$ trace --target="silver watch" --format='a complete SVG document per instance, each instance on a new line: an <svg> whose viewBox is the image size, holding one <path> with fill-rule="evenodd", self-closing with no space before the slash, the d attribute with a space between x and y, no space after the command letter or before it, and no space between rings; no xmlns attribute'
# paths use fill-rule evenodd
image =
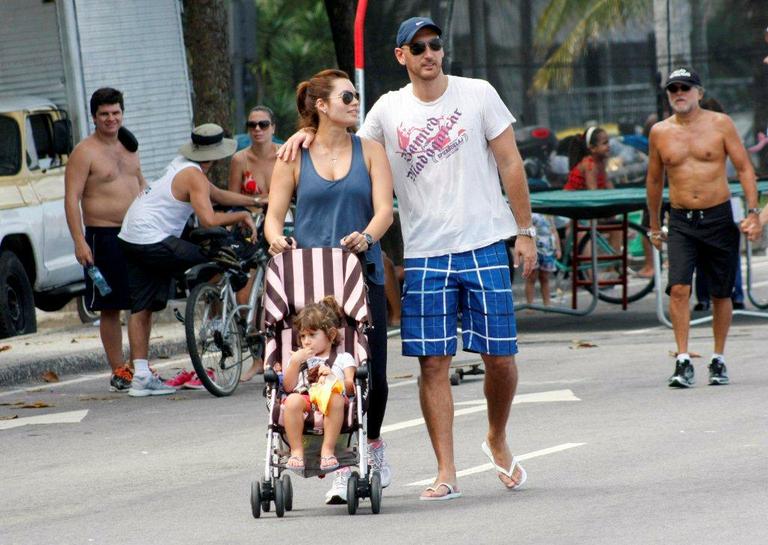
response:
<svg viewBox="0 0 768 545"><path fill-rule="evenodd" d="M518 236L522 236L531 238L535 238L536 236L536 229L533 225L528 227L522 228L523 227L518 227L517 237Z"/></svg>
<svg viewBox="0 0 768 545"><path fill-rule="evenodd" d="M365 239L368 246L368 247L372 247L372 246L374 243L373 237L368 233L367 232L363 232L362 234Z"/></svg>

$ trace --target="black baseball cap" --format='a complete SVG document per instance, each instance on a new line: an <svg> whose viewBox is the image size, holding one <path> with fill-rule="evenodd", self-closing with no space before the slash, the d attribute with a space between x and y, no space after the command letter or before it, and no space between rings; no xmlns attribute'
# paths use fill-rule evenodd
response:
<svg viewBox="0 0 768 545"><path fill-rule="evenodd" d="M695 72L687 68L677 68L670 73L665 84L665 89L674 83L685 83L694 86L701 87L702 85L699 75Z"/></svg>

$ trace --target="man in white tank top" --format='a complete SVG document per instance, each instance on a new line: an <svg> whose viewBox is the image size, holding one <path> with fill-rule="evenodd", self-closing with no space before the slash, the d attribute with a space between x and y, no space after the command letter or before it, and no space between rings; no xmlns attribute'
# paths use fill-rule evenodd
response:
<svg viewBox="0 0 768 545"><path fill-rule="evenodd" d="M179 149L180 156L174 159L160 179L152 183L136 198L126 214L119 236L128 267L132 318L129 324L131 349L135 371L129 395L136 397L174 393L175 389L165 385L149 371L147 357L153 311L165 308L173 276L207 260L198 246L179 238L190 215L195 213L202 228L240 224L254 232L255 228L250 212L214 212L211 201L227 206L253 206L255 202L253 197L219 189L209 181L206 175L215 161L232 155L237 147L235 141L224 137L223 128L214 124L205 124L194 128L190 141Z"/></svg>

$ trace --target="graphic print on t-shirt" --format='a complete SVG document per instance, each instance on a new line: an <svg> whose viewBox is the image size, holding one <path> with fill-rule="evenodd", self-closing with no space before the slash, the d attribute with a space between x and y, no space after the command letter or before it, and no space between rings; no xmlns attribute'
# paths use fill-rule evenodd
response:
<svg viewBox="0 0 768 545"><path fill-rule="evenodd" d="M406 177L414 183L430 161L436 163L454 154L469 137L467 130L457 125L463 113L457 108L452 114L428 118L425 126L406 127L402 122L397 129L398 145L399 149L398 153L410 166Z"/></svg>

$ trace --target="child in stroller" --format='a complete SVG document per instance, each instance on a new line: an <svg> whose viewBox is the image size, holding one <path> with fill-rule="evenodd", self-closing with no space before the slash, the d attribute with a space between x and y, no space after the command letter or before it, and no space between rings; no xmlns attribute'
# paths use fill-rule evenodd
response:
<svg viewBox="0 0 768 545"><path fill-rule="evenodd" d="M292 249L277 255L268 263L263 301L264 329L267 338L265 350L265 392L269 414L265 462L263 478L251 483L251 513L257 518L270 509L273 501L278 518L292 510L293 490L289 473L293 471L303 477L323 476L337 469L350 471L345 493L348 513L355 514L360 498L370 498L372 513L380 512L382 491L381 474L369 466L364 411L368 394L367 378L368 346L366 332L370 319L362 267L358 257L339 248ZM320 344L313 345L307 334L299 345L299 334L313 332L324 338ZM330 316L328 328L321 323ZM308 406L304 392L310 397Z"/></svg>
<svg viewBox="0 0 768 545"><path fill-rule="evenodd" d="M283 388L288 395L284 401L284 427L291 454L286 464L287 469L304 470L304 449L302 439L305 418L304 414L310 412L314 405L324 416L324 430L319 469L326 471L336 470L339 466L335 453L336 441L340 433L344 416L344 392L349 397L355 394L354 380L356 364L353 356L346 352L331 353L331 348L338 344L342 313L334 297L328 296L318 303L312 303L304 307L298 314L294 323L302 347L291 354L290 360L284 371ZM306 368L306 376L299 372Z"/></svg>

